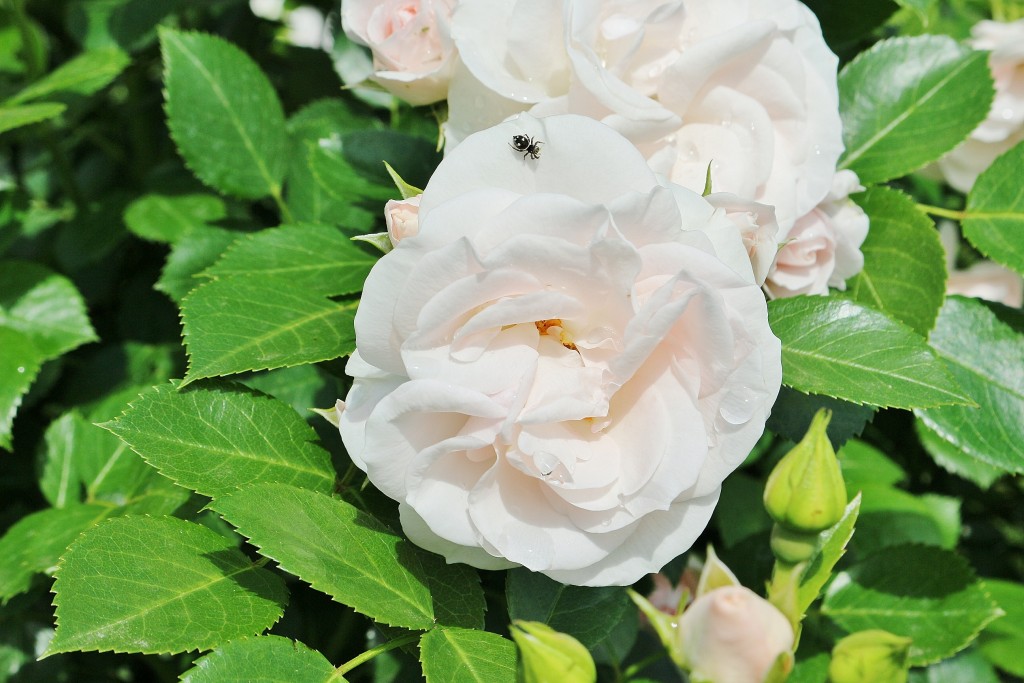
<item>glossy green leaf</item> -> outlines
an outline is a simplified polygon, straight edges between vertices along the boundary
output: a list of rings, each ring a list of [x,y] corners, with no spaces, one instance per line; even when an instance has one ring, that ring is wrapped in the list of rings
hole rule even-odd
[[[916,420],[915,429],[922,446],[939,466],[951,473],[966,479],[974,483],[982,489],[987,489],[999,478],[1007,473],[1003,469],[993,466],[966,453],[959,447],[944,439],[920,420]]]
[[[541,574],[520,568],[509,570],[506,582],[506,595],[510,620],[538,621],[546,624],[557,631],[571,635],[589,649],[593,649],[609,636],[627,611],[635,609],[623,587],[584,587],[561,584]]]
[[[477,630],[450,628],[438,628],[427,633],[420,639],[420,658],[427,683],[516,683],[516,647],[513,642],[495,633]]]
[[[852,545],[859,556],[869,555],[885,547],[913,543],[933,545],[949,549],[955,548],[961,534],[960,513],[960,501],[955,498],[933,494],[913,494],[881,484],[866,484],[860,488],[863,501]]]
[[[870,230],[861,250],[864,256],[864,269],[848,282],[848,294],[853,300],[881,311],[905,324],[920,335],[926,336],[932,328],[945,296],[945,254],[932,221],[917,208],[913,200],[901,192],[883,186],[871,188],[857,200],[870,218]]]
[[[257,280],[238,278],[211,281],[192,292],[182,302],[183,329],[189,356],[189,368],[185,382],[246,371],[284,367],[328,360],[349,354],[355,347],[354,317],[357,301],[337,303],[317,291],[294,288],[287,277],[265,277]]]
[[[1024,339],[1003,323],[984,305],[973,299],[950,297],[942,309],[930,341],[964,391],[979,407],[955,406],[917,410],[916,415],[938,436],[954,445],[966,455],[1009,472],[1024,473]]]
[[[865,484],[892,486],[905,480],[907,475],[903,469],[882,452],[862,441],[850,440],[837,453],[840,462],[843,478],[849,494],[854,494]]]
[[[56,568],[58,559],[70,543],[82,532],[114,513],[114,509],[109,506],[93,505],[75,505],[61,509],[50,508],[24,516],[7,530],[0,539],[0,595],[0,601],[5,602],[15,595],[28,590],[32,577],[38,573],[51,573]]]
[[[907,683],[1000,683],[1000,679],[989,663],[985,659],[976,649],[970,648],[959,653],[955,656],[923,668],[914,668],[910,670]]]
[[[958,389],[946,369],[922,338],[900,323],[875,310],[852,301],[836,298],[803,296],[771,301],[769,305],[769,314],[772,330],[782,340],[783,380],[786,385],[803,391],[834,396],[852,402],[887,407],[908,408],[970,402]]]
[[[0,448],[10,449],[12,445],[12,427],[15,416],[24,396],[38,374],[44,360],[43,356],[29,337],[18,330],[0,326],[0,347],[4,351],[0,355]]]
[[[285,368],[257,373],[238,381],[244,385],[272,396],[290,405],[298,414],[310,417],[312,408],[333,405],[334,401],[345,392],[337,379],[320,370],[314,365],[303,365],[290,368]]]
[[[280,618],[288,596],[281,578],[255,565],[233,545],[232,541],[203,526],[175,518],[131,516],[109,520],[82,534],[63,555],[54,586],[57,630],[45,654],[83,650],[154,653],[209,649],[243,636],[258,634],[271,626]]]
[[[464,565],[446,565],[441,557],[421,550],[399,537],[373,517],[340,500],[318,493],[279,484],[260,484],[214,501],[213,507],[266,555],[315,588],[381,623],[412,629],[430,629],[435,623],[478,628],[482,626],[483,596],[474,571]]]
[[[317,183],[326,196],[337,201],[350,202],[360,199],[371,199],[382,203],[389,199],[396,199],[400,197],[400,191],[392,184],[376,183],[366,179],[348,162],[338,149],[318,144],[307,143],[306,152],[313,180]]]
[[[204,34],[161,29],[159,33],[165,68],[166,107],[170,132],[189,168],[205,183],[223,192],[245,198],[281,196],[281,185],[288,162],[287,138],[282,107],[268,79],[254,62],[238,48],[220,38]]]
[[[221,279],[232,277],[243,277],[255,280],[263,277],[288,279],[291,287],[333,296],[352,293],[361,290],[367,275],[376,261],[375,257],[362,250],[334,227],[312,224],[294,224],[247,235],[236,242],[213,267],[206,271],[205,276]]]
[[[993,622],[983,633],[980,640],[980,650],[988,660],[1007,673],[1019,677],[1024,677],[1024,659],[1021,655],[1024,651],[1024,585],[1004,580],[986,580],[984,584],[990,595],[1003,611],[1004,615]]]
[[[840,167],[855,170],[864,184],[872,184],[905,175],[940,157],[960,143],[988,114],[994,92],[987,64],[987,53],[973,51],[946,36],[918,36],[910,38],[895,38],[881,41],[849,63],[839,75],[840,105],[846,151],[840,160]]]
[[[242,235],[238,232],[210,226],[196,226],[186,234],[179,238],[172,248],[155,288],[163,292],[179,303],[191,292],[209,280],[197,276],[217,261],[229,247]]]
[[[155,27],[166,16],[184,4],[186,0],[74,0],[68,4],[68,30],[80,44],[87,49],[115,46],[134,52],[142,49],[156,41]]]
[[[131,61],[128,55],[116,48],[104,48],[86,52],[70,60],[34,83],[25,88],[5,102],[11,105],[20,104],[55,94],[68,93],[79,95],[89,95],[105,87],[119,75]]]
[[[184,503],[189,495],[187,490],[175,485],[147,464],[123,442],[111,433],[92,423],[74,412],[64,415],[49,426],[45,434],[46,451],[40,485],[44,495],[54,507],[66,507],[80,502],[99,503],[123,507],[135,514],[170,514]]]
[[[53,118],[64,112],[67,106],[61,103],[44,102],[18,106],[0,106],[0,133],[34,123]]]
[[[786,683],[827,683],[828,675],[828,668],[830,661],[830,656],[826,653],[818,653],[805,659],[801,659],[797,661],[793,670],[790,675],[786,680]]]
[[[1024,187],[1019,180],[1024,174],[1024,141],[997,158],[987,170],[979,176],[968,197],[964,220],[962,224],[964,237],[984,255],[1017,271],[1024,274]]]
[[[345,679],[338,675],[329,661],[320,653],[307,647],[302,643],[278,636],[267,636],[243,638],[227,643],[195,661],[193,668],[181,675],[181,683],[344,683]]]
[[[878,628],[913,639],[910,654],[912,665],[923,665],[949,657],[969,645],[987,624],[999,615],[1000,611],[964,559],[953,552],[932,546],[911,545],[885,549],[837,576],[827,592],[822,611],[849,632]]]
[[[152,194],[144,195],[131,203],[125,210],[124,221],[129,231],[145,239],[160,242],[175,243],[193,230],[206,224],[225,218],[227,214],[226,206],[221,198],[210,194],[197,193],[182,195],[170,195]]]
[[[88,317],[83,299],[73,284],[64,277],[33,263],[13,261],[0,262],[0,326],[20,331],[30,339],[44,358],[50,359],[97,338]]]
[[[158,387],[134,400],[121,417],[102,426],[114,433],[164,475],[181,485],[211,497],[221,496],[254,483],[279,482],[326,492],[333,490],[335,476],[329,454],[318,445],[316,433],[293,409],[276,399],[228,383],[212,383],[178,391],[170,384]]]
[[[847,546],[854,533],[854,529],[860,512],[861,500],[859,494],[849,502],[841,519],[832,527],[819,534],[819,540],[802,573],[797,590],[796,614],[805,614],[808,608],[818,597],[822,589],[832,577],[833,570],[846,551]]]

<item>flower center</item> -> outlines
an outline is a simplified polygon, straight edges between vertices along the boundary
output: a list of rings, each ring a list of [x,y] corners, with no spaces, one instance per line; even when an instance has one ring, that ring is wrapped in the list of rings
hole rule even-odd
[[[563,328],[561,319],[548,319],[541,321],[536,321],[535,325],[541,335],[547,335],[557,338],[562,345],[566,348],[574,351],[578,349],[567,331]]]

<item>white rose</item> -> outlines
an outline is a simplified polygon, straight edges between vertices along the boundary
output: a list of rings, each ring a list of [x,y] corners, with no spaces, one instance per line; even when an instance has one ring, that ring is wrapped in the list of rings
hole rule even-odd
[[[972,132],[968,139],[939,161],[938,166],[949,184],[962,192],[969,192],[977,178],[1000,155],[1024,139],[1024,18],[1012,23],[981,21],[972,28],[972,37],[968,43],[975,49],[991,51],[988,62],[995,84],[996,94],[987,118]]]
[[[794,632],[788,620],[777,608],[747,588],[740,586],[727,586],[710,591],[696,599],[683,614],[680,620],[678,634],[683,655],[692,680],[719,683],[762,683],[777,657],[793,648]]]
[[[351,457],[381,491],[399,502],[403,528],[412,541],[456,561],[487,569],[522,565],[563,582],[588,585],[630,584],[687,549],[708,523],[724,478],[742,462],[760,435],[781,383],[781,346],[768,327],[765,300],[753,277],[737,231],[723,263],[705,229],[721,234],[728,221],[695,192],[660,184],[634,146],[606,126],[582,116],[557,116],[539,120],[523,116],[469,137],[440,164],[421,197],[418,234],[403,240],[377,263],[367,279],[355,323],[358,349],[347,366],[355,381],[339,417],[339,428]],[[509,148],[514,135],[527,135],[544,144],[538,159]]]
[[[759,285],[763,284],[774,263],[778,249],[777,238],[779,227],[775,215],[774,207],[743,199],[730,193],[712,193],[706,198],[712,205],[721,210],[740,232],[742,240],[752,267],[754,279]]]
[[[799,217],[808,213],[825,197],[842,147],[836,78],[837,57],[828,50],[813,12],[795,0],[764,0],[753,4],[745,0],[647,0],[641,1],[569,0],[563,4],[526,0],[465,0],[454,15],[453,34],[464,65],[455,75],[451,89],[446,133],[451,147],[468,134],[528,108],[535,116],[566,112],[586,115],[606,122],[640,146],[656,171],[691,189],[701,191],[710,164],[714,189],[775,206],[783,239]]]
[[[798,220],[785,244],[779,249],[775,264],[764,286],[773,297],[781,298],[804,294],[827,294],[830,286],[841,290],[845,289],[845,281],[863,269],[864,260],[860,248],[866,238],[869,227],[869,218],[861,208],[847,198],[850,193],[862,190],[855,173],[846,170],[835,173],[832,189],[826,198],[812,211]]]
[[[345,33],[352,41],[370,47],[373,57],[373,80],[398,97],[414,105],[428,104],[445,99],[456,59],[454,47],[450,34],[450,23],[454,0],[344,0],[342,7],[342,23]]]
[[[416,234],[419,229],[419,206],[421,194],[404,200],[389,200],[385,206],[385,218],[388,235],[392,244],[396,246],[401,240]]]

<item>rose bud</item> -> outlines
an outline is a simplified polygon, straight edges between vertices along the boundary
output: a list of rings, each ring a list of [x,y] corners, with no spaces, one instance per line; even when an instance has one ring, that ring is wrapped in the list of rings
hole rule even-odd
[[[579,641],[567,634],[561,633],[540,622],[515,620],[510,631],[519,649],[522,665],[522,683],[543,683],[547,681],[558,681],[564,683],[590,683],[596,680],[596,668],[589,652]]]
[[[815,416],[805,436],[776,466],[769,477],[764,491],[764,504],[770,516],[778,523],[798,532],[819,532],[832,526],[842,518],[847,501],[846,490],[834,450],[825,432],[831,417],[827,411],[821,409]]]
[[[743,586],[728,586],[711,591],[696,600],[683,614],[678,629],[679,646],[685,666],[691,673],[690,680],[738,683],[763,683],[774,667],[781,666],[784,674],[792,667],[792,661],[788,656],[794,644],[794,632],[787,618],[769,602]],[[780,655],[784,659],[780,665],[775,664]]]
[[[839,641],[833,649],[831,662],[829,668],[829,680],[833,683],[904,683],[908,677],[908,653],[911,639],[880,630],[868,630],[852,634]]]
[[[389,200],[385,206],[385,217],[388,235],[391,241],[396,246],[403,239],[417,234],[419,229],[419,208],[420,196],[417,196],[402,200]]]

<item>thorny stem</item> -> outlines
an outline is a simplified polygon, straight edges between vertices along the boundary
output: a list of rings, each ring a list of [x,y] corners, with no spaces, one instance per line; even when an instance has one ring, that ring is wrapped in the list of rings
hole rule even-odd
[[[343,675],[360,665],[385,652],[416,642],[420,638],[420,633],[412,633],[407,635],[382,644],[368,650],[353,658],[347,662],[336,668],[336,675]]]

